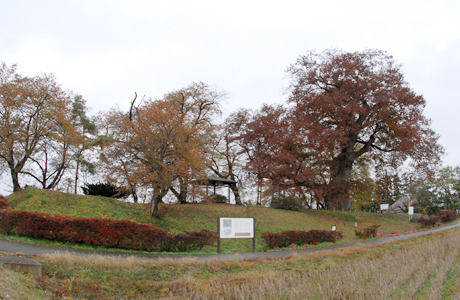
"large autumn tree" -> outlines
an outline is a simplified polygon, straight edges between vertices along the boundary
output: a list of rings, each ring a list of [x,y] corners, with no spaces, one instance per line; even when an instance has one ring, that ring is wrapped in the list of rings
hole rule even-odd
[[[293,112],[301,130],[309,139],[318,141],[310,146],[317,151],[325,151],[330,155],[324,162],[329,167],[328,184],[332,187],[331,192],[325,195],[325,201],[328,208],[332,207],[350,209],[349,189],[349,182],[354,163],[358,157],[366,155],[372,158],[376,164],[377,168],[381,165],[390,165],[396,167],[409,160],[411,166],[419,171],[431,175],[439,163],[443,148],[438,142],[438,136],[430,127],[430,120],[422,114],[427,101],[422,96],[415,93],[405,80],[399,64],[384,51],[372,49],[361,52],[346,52],[338,50],[327,50],[322,53],[311,51],[299,58],[287,71],[291,79],[289,101],[293,106]]]
[[[298,125],[291,111],[281,105],[264,105],[261,109],[256,111],[241,109],[233,114],[228,119],[228,125],[233,133],[238,133],[233,139],[240,149],[239,154],[244,154],[246,161],[244,168],[250,174],[257,186],[259,199],[262,189],[270,194],[282,193],[294,194],[303,198],[308,206],[322,206],[322,193],[321,188],[324,184],[324,175],[328,168],[324,164],[318,163],[328,158],[324,152],[313,149],[313,141],[308,139],[302,130],[298,130]]]
[[[422,96],[415,93],[405,80],[399,64],[386,52],[378,50],[368,50],[361,52],[346,52],[338,50],[327,50],[321,53],[311,51],[301,57],[286,70],[291,80],[287,107],[265,106],[259,111],[252,114],[243,111],[239,113],[236,124],[242,128],[241,139],[249,154],[248,167],[261,178],[269,178],[274,184],[284,188],[305,187],[317,198],[322,200],[327,208],[350,209],[350,191],[354,188],[365,188],[352,178],[352,171],[358,158],[365,158],[377,171],[382,168],[395,169],[405,163],[420,173],[431,176],[439,164],[443,149],[438,142],[438,136],[430,127],[430,120],[422,114],[426,103]]]
[[[203,83],[193,83],[186,88],[166,94],[162,99],[152,100],[133,101],[130,110],[126,112],[116,109],[110,111],[104,116],[103,129],[111,141],[104,148],[104,159],[107,163],[108,170],[112,175],[121,174],[124,182],[131,189],[140,186],[151,190],[151,213],[154,217],[158,211],[158,205],[169,191],[173,190],[178,199],[185,201],[187,196],[187,183],[193,179],[202,179],[205,175],[207,161],[205,156],[207,140],[213,115],[219,111],[218,106],[222,95]],[[177,184],[179,191],[173,187]]]
[[[67,151],[74,138],[76,133],[69,119],[71,100],[69,94],[62,89],[51,73],[33,77],[23,76],[17,73],[15,65],[9,67],[4,63],[0,63],[0,160],[10,173],[14,192],[21,190],[20,174],[27,174],[37,181],[45,188],[54,188],[58,183],[67,167],[69,156]]]
[[[184,133],[181,137],[183,145],[191,141],[195,141],[202,150],[209,153],[213,143],[213,138],[218,119],[221,114],[221,102],[226,98],[226,94],[213,88],[202,82],[193,83],[187,87],[170,92],[164,96],[164,100],[177,109],[179,114],[186,116],[182,125],[190,128],[188,134]],[[186,203],[189,192],[190,180],[193,177],[188,170],[184,170],[175,176],[174,184],[170,186],[170,190],[175,196],[180,203]],[[201,162],[203,167],[206,161],[204,160]],[[185,176],[180,174],[185,172]]]

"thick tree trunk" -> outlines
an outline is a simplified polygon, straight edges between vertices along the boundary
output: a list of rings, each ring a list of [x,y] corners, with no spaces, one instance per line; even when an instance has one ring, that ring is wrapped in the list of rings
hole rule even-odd
[[[18,174],[13,168],[11,171],[12,182],[13,184],[13,192],[17,192],[21,190],[21,187],[19,183]]]
[[[184,180],[180,180],[180,191],[178,199],[181,204],[187,203],[187,199],[188,189],[187,182]]]
[[[154,188],[154,191],[152,196],[151,205],[151,216],[154,217],[158,216],[158,205],[166,194],[168,190],[168,188]]]
[[[241,198],[241,196],[240,196],[238,188],[235,186],[230,186],[230,188],[232,191],[234,195],[235,199],[235,204],[238,205],[242,205]]]
[[[170,187],[170,189],[176,197],[179,202],[179,203],[183,204],[187,203],[187,196],[188,192],[187,185],[183,180],[179,180],[179,193],[174,187]]]
[[[21,190],[21,187],[19,183],[19,174],[22,169],[24,165],[25,159],[23,158],[20,162],[15,164],[13,153],[13,151],[10,151],[10,155],[9,160],[7,160],[8,167],[10,171],[13,187],[13,192],[17,192]]]
[[[351,206],[351,201],[350,199],[348,182],[351,176],[354,161],[356,157],[353,151],[349,152],[345,152],[345,149],[334,161],[333,167],[333,171],[331,181],[329,185],[330,189],[327,194],[325,198],[325,203],[328,210],[334,209],[341,210],[350,210]]]
[[[160,200],[162,200],[157,198],[161,198],[157,195],[152,197],[151,206],[151,216],[153,217],[157,216],[158,212],[158,206]]]
[[[130,192],[133,198],[134,203],[138,203],[138,198],[137,191],[136,193],[135,187],[131,187]]]

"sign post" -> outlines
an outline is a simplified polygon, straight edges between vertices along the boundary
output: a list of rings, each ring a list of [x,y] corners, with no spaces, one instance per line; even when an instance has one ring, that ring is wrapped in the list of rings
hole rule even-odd
[[[255,252],[255,218],[228,218],[218,217],[217,220],[218,231],[218,235],[217,252],[221,254],[220,239],[225,238],[253,238],[253,252]]]
[[[380,211],[382,212],[383,211],[387,211],[389,208],[389,204],[380,204]]]
[[[411,220],[412,216],[414,213],[414,207],[412,206],[411,205],[408,209],[409,220]]]

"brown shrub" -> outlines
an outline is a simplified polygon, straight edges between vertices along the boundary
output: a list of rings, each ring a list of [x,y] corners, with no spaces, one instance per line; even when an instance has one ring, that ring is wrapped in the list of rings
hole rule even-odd
[[[455,220],[457,218],[456,211],[454,210],[443,210],[441,211],[440,212],[440,218],[442,222],[447,222]]]
[[[0,195],[0,209],[5,209],[9,208],[7,199],[4,196]]]

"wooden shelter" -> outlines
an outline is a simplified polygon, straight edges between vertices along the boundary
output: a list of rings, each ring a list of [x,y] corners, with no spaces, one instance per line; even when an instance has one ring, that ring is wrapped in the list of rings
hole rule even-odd
[[[208,176],[206,180],[197,180],[193,182],[196,184],[202,186],[206,186],[206,196],[210,195],[209,194],[209,187],[213,187],[213,195],[216,195],[216,188],[219,187],[227,186],[228,188],[228,201],[230,201],[230,191],[231,187],[236,187],[237,183],[237,181],[232,180],[224,178],[221,178],[213,176]]]

